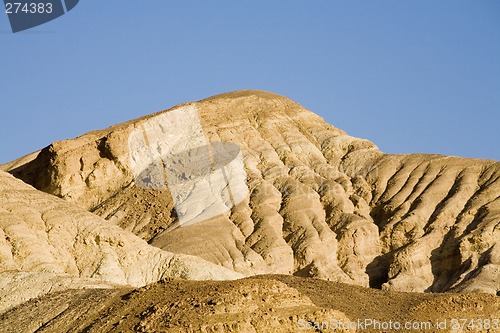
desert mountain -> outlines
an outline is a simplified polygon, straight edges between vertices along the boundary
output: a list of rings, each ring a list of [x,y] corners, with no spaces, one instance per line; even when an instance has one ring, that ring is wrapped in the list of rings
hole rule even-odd
[[[81,240],[81,251],[94,251],[99,238],[117,250],[121,248],[114,240],[124,238],[145,248],[152,258],[170,252],[193,256],[247,276],[258,274],[290,274],[397,291],[480,291],[496,294],[500,289],[500,162],[433,155],[391,155],[383,153],[371,142],[349,136],[295,102],[275,94],[258,91],[239,91],[181,105],[166,111],[83,135],[75,139],[56,142],[37,153],[5,165],[2,169],[39,190],[63,199],[47,196],[30,189],[32,195],[65,207],[93,225],[92,230],[106,227],[111,236],[97,236],[98,231]],[[239,158],[241,162],[247,189],[235,189],[230,178],[221,190],[229,193],[220,203],[212,200],[203,191],[205,183],[213,187],[219,169],[235,175]],[[120,281],[106,280],[112,282],[148,283],[162,275],[157,269],[151,278],[129,277],[120,268]],[[70,225],[58,223],[73,230],[64,247],[74,244],[77,227],[86,230],[85,223],[72,219]],[[65,256],[71,259],[60,271],[66,273],[78,273],[78,259],[66,249]],[[138,166],[134,150],[153,157],[149,166]],[[224,157],[217,163],[214,151],[229,144],[240,150],[233,153],[226,147]],[[131,266],[138,258],[138,249],[131,254],[126,246],[118,256],[127,256]],[[41,261],[54,265],[53,253],[37,253]],[[46,241],[47,233],[37,233],[31,228],[31,238],[37,242]],[[2,173],[2,184],[25,185]],[[50,212],[41,216],[55,215],[56,210],[43,202],[42,207]],[[199,152],[205,143],[209,149],[205,162]],[[15,244],[4,241],[4,253],[10,253]],[[136,234],[151,245],[123,235]],[[31,213],[43,230],[40,213]],[[160,180],[165,186],[144,186],[144,179],[154,185]],[[152,260],[144,259],[150,266],[146,271],[151,272]],[[96,270],[98,262],[86,265]],[[90,213],[77,211],[76,205]],[[163,165],[167,175],[160,174]],[[108,258],[117,258],[114,251]]]

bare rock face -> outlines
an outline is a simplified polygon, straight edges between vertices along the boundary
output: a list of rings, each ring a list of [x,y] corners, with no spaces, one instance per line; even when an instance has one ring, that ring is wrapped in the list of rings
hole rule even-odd
[[[69,290],[88,289],[93,289],[97,292],[105,292],[105,290],[123,286],[96,279],[86,278],[68,274],[60,274],[41,272],[29,272],[9,271],[0,273],[0,314],[30,300],[57,292]]]
[[[123,285],[142,286],[166,277],[176,277],[190,279],[224,279],[239,278],[239,274],[215,265],[196,257],[170,253],[149,245],[140,238],[116,226],[111,225],[101,218],[63,200],[37,190],[6,173],[0,171],[0,297],[0,311],[26,300],[51,291],[86,287],[99,288]]]
[[[482,291],[496,294],[500,289],[500,257],[498,243],[500,236],[500,163],[493,161],[431,155],[386,155],[369,141],[351,137],[291,100],[274,94],[257,91],[242,91],[217,96],[198,102],[185,104],[166,111],[54,144],[44,149],[37,155],[5,165],[4,169],[38,189],[57,196],[107,220],[107,228],[116,225],[167,251],[193,255],[242,274],[275,273],[291,274],[401,291]],[[187,158],[198,157],[189,147],[204,138],[209,148],[211,142],[232,143],[240,148],[249,195],[236,202],[231,194],[231,182],[220,190],[230,193],[218,203],[201,191],[203,183],[210,184],[214,169],[202,174],[181,173]],[[143,146],[157,156],[155,170],[140,169],[148,175],[138,179],[129,138],[142,130]],[[169,126],[166,115],[181,112],[184,108],[195,109],[198,116],[197,122],[185,121],[196,135],[184,137],[176,135],[179,126]],[[163,188],[139,186],[143,179],[162,179],[162,169],[168,175],[173,169],[183,187],[174,189],[170,177]],[[189,225],[180,223],[188,212],[200,217],[206,206],[212,210],[226,203],[227,211]],[[112,243],[118,236],[108,236],[90,241],[90,248]],[[187,153],[181,159],[164,158],[168,146]],[[71,259],[61,271],[78,272],[79,263]],[[182,200],[194,200],[192,213],[179,209]],[[120,282],[144,283],[146,279],[128,276],[125,272]],[[85,276],[93,276],[99,264],[84,264],[91,268]],[[49,267],[62,265],[50,261],[43,264]],[[161,132],[152,143],[152,131]],[[115,254],[111,254],[108,261],[115,262]],[[212,152],[207,166],[215,160]],[[114,265],[105,265],[110,272]]]

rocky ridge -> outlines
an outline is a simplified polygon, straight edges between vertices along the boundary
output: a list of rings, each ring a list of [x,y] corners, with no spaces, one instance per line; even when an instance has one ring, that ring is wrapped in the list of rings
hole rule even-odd
[[[328,281],[290,276],[263,275],[256,278],[248,278],[235,281],[191,281],[168,279],[140,288],[66,290],[57,292],[23,303],[0,316],[0,332],[215,332],[315,332],[402,332],[500,332],[498,317],[500,310],[500,301],[497,296],[477,293],[460,294],[448,293],[407,293],[377,290]],[[468,322],[463,330],[452,325],[452,318],[462,318]],[[410,324],[407,329],[381,330],[380,325],[390,323],[395,327]],[[483,329],[478,326],[477,318],[484,322]]]

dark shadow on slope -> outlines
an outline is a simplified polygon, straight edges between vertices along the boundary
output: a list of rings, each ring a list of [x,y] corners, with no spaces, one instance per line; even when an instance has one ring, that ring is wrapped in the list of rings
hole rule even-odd
[[[457,238],[456,231],[453,227],[445,236],[439,247],[432,251],[430,259],[432,267],[432,272],[434,276],[434,280],[431,286],[425,291],[432,292],[442,292],[446,291],[458,281],[463,273],[470,269],[473,262],[469,259],[462,263],[460,248],[460,240],[464,237],[463,235],[469,235],[471,231],[475,229],[484,218],[487,213],[486,209],[483,207],[478,210],[470,224],[468,225],[462,236],[458,237]],[[470,273],[461,280],[466,281],[472,277]],[[487,251],[481,255],[482,259],[489,252]],[[479,262],[478,267],[483,266]]]
[[[392,256],[389,252],[388,254],[383,254],[377,257],[369,264],[367,266],[365,271],[369,278],[369,284],[370,288],[381,289],[384,283],[388,282],[388,277],[389,267]]]

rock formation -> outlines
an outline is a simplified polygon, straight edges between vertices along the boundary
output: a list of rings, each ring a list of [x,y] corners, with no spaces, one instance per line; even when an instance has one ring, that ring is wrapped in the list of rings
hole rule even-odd
[[[241,277],[238,273],[223,268],[196,257],[170,253],[149,245],[145,241],[130,233],[110,224],[101,218],[63,200],[37,190],[4,172],[0,172],[0,312],[29,299],[52,291],[86,287],[96,288],[108,288],[120,285],[142,286],[167,277],[174,277],[190,279],[229,279]]]
[[[241,91],[216,96],[102,130],[88,133],[75,139],[57,142],[44,149],[35,157],[5,165],[3,169],[40,190],[57,196],[107,220],[108,225],[116,225],[139,236],[154,246],[168,251],[196,256],[248,276],[261,273],[279,273],[313,277],[399,291],[483,291],[495,294],[500,288],[500,248],[500,163],[495,161],[431,155],[389,155],[383,153],[371,142],[349,136],[291,100],[271,93],[256,91]],[[244,200],[227,212],[193,225],[173,228],[178,218],[169,188],[150,189],[138,187],[131,165],[128,139],[133,131],[152,119],[187,106],[197,109],[203,133],[209,142],[229,142],[237,145],[242,152],[249,194]],[[177,129],[166,127],[163,134]]]
[[[367,310],[377,318],[378,299],[400,298],[398,305],[412,310],[407,313],[397,313],[399,319],[438,316],[430,310],[438,303],[451,312],[458,311],[449,304],[491,304],[493,315],[500,307],[495,296],[478,294],[467,296],[454,295],[401,294],[397,292],[480,292],[500,294],[500,163],[496,161],[420,154],[406,155],[383,154],[371,141],[351,137],[293,101],[271,93],[259,91],[237,91],[174,107],[165,111],[52,144],[41,150],[0,167],[0,331],[71,331],[213,331],[258,332],[265,328],[280,332],[295,332],[299,318],[305,323],[324,320],[354,320],[361,315],[352,307],[318,295],[327,289],[339,297],[359,297],[374,306]],[[192,282],[179,280],[231,280],[260,274],[284,274],[229,282]],[[185,315],[203,320],[186,322]],[[467,318],[478,313],[466,311]],[[374,287],[382,292],[360,287]]]

